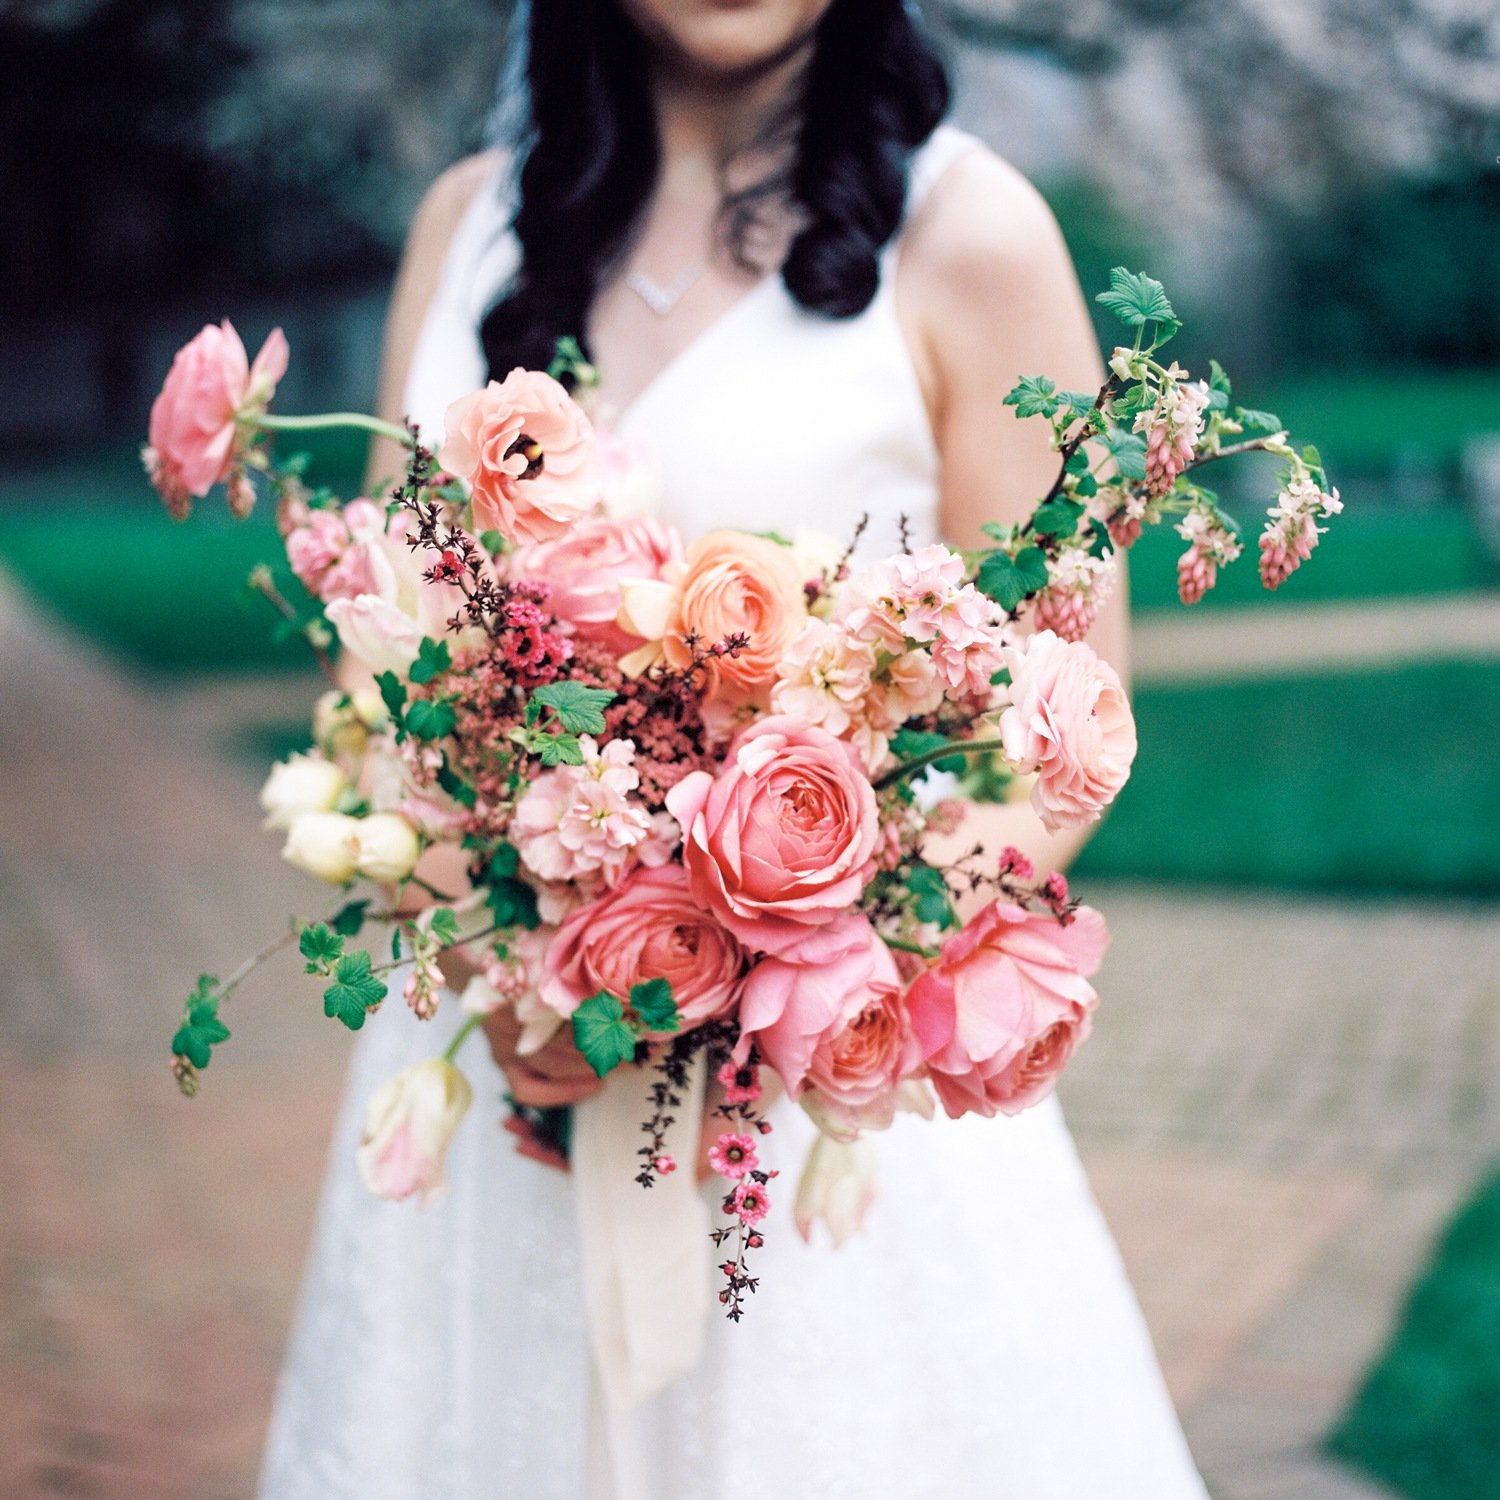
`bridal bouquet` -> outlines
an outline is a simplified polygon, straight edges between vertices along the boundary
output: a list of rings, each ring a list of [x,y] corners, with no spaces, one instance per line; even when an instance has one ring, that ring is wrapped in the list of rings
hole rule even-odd
[[[821,1131],[794,1207],[803,1234],[819,1219],[839,1241],[860,1221],[872,1193],[861,1135],[888,1127],[897,1113],[1016,1113],[1044,1097],[1089,1029],[1106,924],[1016,849],[974,849],[952,863],[928,857],[929,835],[958,827],[964,802],[936,793],[927,768],[959,773],[963,797],[1002,797],[1013,780],[1052,830],[1096,820],[1125,783],[1137,746],[1120,679],[1084,640],[1124,548],[1169,516],[1187,545],[1178,567],[1182,600],[1195,602],[1242,549],[1236,527],[1197,478],[1203,465],[1254,449],[1279,455],[1286,468],[1259,544],[1262,578],[1273,589],[1309,555],[1337,502],[1313,449],[1294,449],[1274,416],[1233,405],[1222,369],[1196,382],[1158,354],[1178,326],[1160,283],[1117,269],[1101,299],[1132,331],[1099,392],[1073,393],[1031,376],[1006,397],[1020,415],[1049,424],[1057,477],[1022,525],[992,525],[981,550],[901,544],[877,562],[855,566],[853,539],[722,530],[690,540],[624,505],[629,457],[585,412],[590,372],[573,344],[547,373],[519,369],[452,404],[435,454],[416,432],[355,415],[291,419],[268,411],[288,350],[276,332],[252,365],[231,326],[207,327],[178,355],[151,416],[147,471],[175,516],[220,483],[237,514],[249,511],[259,480],[274,493],[288,564],[318,607],[305,619],[262,570],[252,581],[306,639],[336,684],[314,707],[311,748],[273,768],[261,800],[288,860],[335,888],[327,911],[302,920],[228,978],[201,977],[172,1043],[177,1081],[190,1094],[226,1031],[221,1005],[257,962],[295,942],[331,1017],[357,1031],[380,1008],[399,969],[405,1004],[424,1020],[438,1011],[442,951],[464,944],[480,971],[461,996],[466,1019],[443,1054],[394,1076],[371,1099],[358,1164],[371,1191],[395,1200],[441,1188],[446,1147],[472,1096],[455,1056],[487,1013],[513,1010],[523,1056],[567,1038],[598,1075],[639,1066],[642,1186],[679,1168],[664,1143],[695,1067],[715,1078],[719,1132],[708,1159],[725,1181],[721,1302],[738,1319],[775,1190],[758,1154],[767,1068]],[[386,498],[342,502],[268,456],[269,433],[336,423],[360,425],[406,444],[407,473]],[[445,891],[423,871],[424,850],[454,844],[467,856],[467,887]],[[528,1128],[565,1148],[566,1116],[526,1111]],[[374,683],[340,682],[329,654],[335,639]],[[375,920],[391,926],[389,958],[358,941]]]

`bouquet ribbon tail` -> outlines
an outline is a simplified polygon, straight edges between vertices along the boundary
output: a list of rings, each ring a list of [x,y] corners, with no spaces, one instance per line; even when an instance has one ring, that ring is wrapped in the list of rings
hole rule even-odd
[[[576,1195],[594,1383],[604,1407],[598,1424],[614,1430],[595,1435],[623,1439],[629,1424],[616,1419],[694,1368],[702,1356],[712,1302],[709,1206],[697,1183],[695,1170],[706,1085],[706,1064],[700,1051],[689,1065],[687,1086],[664,1147],[682,1165],[646,1190],[635,1179],[641,1168],[642,1120],[648,1108],[649,1077],[645,1069],[627,1064],[611,1072],[600,1092],[576,1106],[571,1156]],[[627,1485],[605,1493],[632,1500],[636,1491]],[[621,1470],[628,1472],[630,1453],[619,1453]]]

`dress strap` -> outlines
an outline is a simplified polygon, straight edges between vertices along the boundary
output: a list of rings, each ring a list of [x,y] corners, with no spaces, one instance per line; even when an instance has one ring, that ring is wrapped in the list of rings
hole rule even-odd
[[[911,157],[905,216],[908,221],[915,215],[937,182],[952,163],[971,150],[983,147],[985,143],[972,133],[946,121],[939,124],[927,140]]]

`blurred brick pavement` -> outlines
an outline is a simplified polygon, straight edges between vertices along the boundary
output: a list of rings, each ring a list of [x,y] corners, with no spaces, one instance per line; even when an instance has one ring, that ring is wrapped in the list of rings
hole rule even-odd
[[[0,588],[0,1182],[0,1496],[242,1500],[249,1496],[346,1052],[290,960],[274,965],[232,1002],[234,1036],[191,1103],[176,1097],[163,1060],[176,1006],[200,964],[225,970],[285,919],[293,876],[257,829],[255,768],[223,756],[221,738],[247,716],[295,722],[308,699],[297,683],[193,696],[135,685],[39,627]],[[1377,1492],[1316,1458],[1315,1445],[1386,1332],[1394,1305],[1441,1224],[1500,1149],[1500,924],[1493,910],[1289,900],[1113,886],[1089,889],[1116,931],[1096,1034],[1072,1067],[1063,1096],[1095,1185],[1133,1275],[1196,1453],[1218,1500],[1372,1500]]]

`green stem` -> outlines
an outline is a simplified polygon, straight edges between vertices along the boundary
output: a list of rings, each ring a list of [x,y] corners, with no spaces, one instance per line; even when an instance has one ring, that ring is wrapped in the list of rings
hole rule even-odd
[[[933,959],[939,956],[936,951],[911,941],[895,938],[882,934],[882,940],[889,948],[918,955],[928,959]]]
[[[454,1062],[457,1053],[470,1034],[481,1024],[483,1017],[479,1014],[470,1014],[464,1021],[453,1037],[442,1055],[442,1060],[450,1064]]]
[[[898,765],[875,780],[872,787],[879,792],[911,773],[937,761],[956,754],[974,755],[1003,748],[1003,742],[997,738],[948,742]]]
[[[314,431],[345,427],[360,429],[385,437],[408,447],[412,446],[411,434],[404,428],[361,413],[337,412],[306,416],[281,416],[264,413],[253,418],[253,426],[273,431]]]

